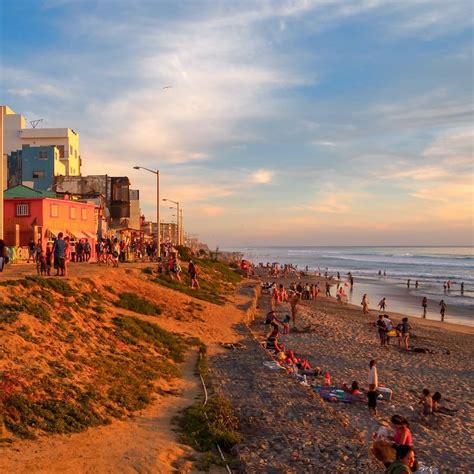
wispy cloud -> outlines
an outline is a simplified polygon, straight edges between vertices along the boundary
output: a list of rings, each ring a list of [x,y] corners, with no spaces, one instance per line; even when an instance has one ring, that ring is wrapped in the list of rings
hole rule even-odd
[[[251,178],[254,183],[263,184],[267,184],[271,182],[273,178],[274,174],[274,172],[269,170],[263,169],[261,169],[256,171],[251,174]]]

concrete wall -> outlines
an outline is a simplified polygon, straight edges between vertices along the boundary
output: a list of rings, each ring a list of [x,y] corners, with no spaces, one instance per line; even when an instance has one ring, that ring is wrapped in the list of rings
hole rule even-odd
[[[48,146],[55,145],[59,147],[61,152],[61,157],[66,169],[66,175],[75,176],[79,176],[81,169],[81,163],[79,141],[79,133],[69,128],[37,128],[33,129],[25,129],[20,131],[21,144],[27,144],[31,146]]]
[[[33,189],[42,190],[50,190],[53,185],[55,176],[65,176],[66,170],[63,160],[60,160],[58,147],[52,146],[40,146],[38,147],[24,147],[22,151],[22,183],[27,182],[33,182]],[[40,156],[47,155],[46,159]],[[37,176],[42,173],[45,176]]]

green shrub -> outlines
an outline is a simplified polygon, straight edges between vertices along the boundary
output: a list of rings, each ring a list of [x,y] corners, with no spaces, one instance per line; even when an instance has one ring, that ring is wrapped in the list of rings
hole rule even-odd
[[[140,320],[136,318],[127,316],[119,316],[112,319],[113,324],[118,328],[120,334],[128,333],[132,338],[153,344],[160,353],[171,358],[174,362],[182,362],[184,359],[184,354],[186,347],[184,340],[179,336],[163,329],[156,324]]]
[[[237,432],[238,422],[231,405],[227,400],[219,396],[216,396],[209,399],[206,406],[199,402],[185,409],[183,413],[175,419],[182,432],[180,437],[180,441],[198,451],[203,452],[213,450],[217,442],[224,451],[229,452],[233,446],[241,441],[241,435]]]
[[[153,273],[153,269],[150,267],[146,267],[142,269],[142,272],[145,274],[152,275]]]
[[[12,311],[7,311],[0,314],[0,324],[11,324],[17,321],[18,319],[18,312]]]
[[[119,300],[114,303],[115,306],[121,308],[130,310],[139,313],[147,315],[157,315],[161,314],[162,310],[159,306],[152,303],[146,299],[142,297],[140,297],[133,293],[124,292],[119,294]]]

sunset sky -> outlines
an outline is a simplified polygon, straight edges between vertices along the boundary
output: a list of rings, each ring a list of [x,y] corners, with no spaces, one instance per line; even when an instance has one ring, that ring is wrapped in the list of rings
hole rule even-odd
[[[289,1],[7,0],[1,2],[1,102],[30,119],[44,118],[44,127],[72,127],[80,132],[84,174],[129,175],[133,187],[141,190],[142,209],[149,218],[154,218],[155,186],[154,175],[132,169],[134,164],[161,170],[162,197],[180,201],[184,210],[185,228],[213,246],[268,245],[473,245],[473,140],[473,2],[466,0],[295,0]],[[172,220],[167,204],[163,203],[162,218]]]

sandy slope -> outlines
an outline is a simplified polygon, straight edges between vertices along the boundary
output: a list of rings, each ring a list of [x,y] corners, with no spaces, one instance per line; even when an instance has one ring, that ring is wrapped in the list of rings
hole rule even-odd
[[[190,464],[185,458],[193,452],[190,448],[179,443],[171,422],[172,417],[184,408],[192,404],[202,391],[199,379],[193,374],[197,351],[193,348],[182,367],[183,378],[175,380],[169,385],[161,385],[170,395],[159,396],[153,404],[132,418],[124,421],[114,420],[111,425],[90,429],[83,433],[65,436],[58,435],[44,436],[34,441],[17,441],[12,445],[0,446],[0,473],[6,473],[136,473],[162,473],[173,472],[178,466],[180,472],[188,472]],[[74,282],[79,277],[87,276],[99,285],[109,284],[117,288],[124,287],[161,305],[164,310],[158,321],[154,318],[120,310],[121,314],[130,314],[141,319],[159,323],[165,329],[187,335],[198,336],[208,347],[208,352],[211,356],[221,350],[219,342],[236,342],[240,337],[233,328],[245,316],[242,310],[250,299],[246,295],[236,295],[235,300],[222,307],[198,300],[199,310],[189,311],[189,303],[198,301],[190,297],[146,281],[140,270],[140,263],[116,269],[98,268],[92,265],[82,266],[72,266],[71,278]],[[24,275],[24,268],[11,271],[8,277]]]

